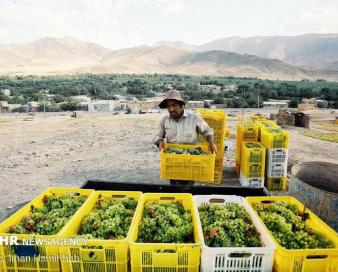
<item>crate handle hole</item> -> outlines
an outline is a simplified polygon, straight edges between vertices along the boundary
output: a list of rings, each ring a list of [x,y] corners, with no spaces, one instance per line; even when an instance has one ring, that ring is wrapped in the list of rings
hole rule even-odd
[[[98,246],[93,248],[89,246],[81,246],[80,249],[82,252],[92,252],[101,251],[103,250],[103,246]]]
[[[305,258],[309,259],[325,259],[329,256],[325,255],[310,255]]]
[[[160,197],[160,200],[175,200],[175,198],[173,197]]]
[[[78,192],[72,192],[67,194],[70,196],[80,196],[80,193]]]
[[[110,197],[115,198],[123,198],[127,196],[125,195],[113,195]]]
[[[231,258],[246,258],[251,257],[252,254],[250,253],[230,253],[229,256]]]
[[[270,204],[275,202],[271,200],[270,200],[262,200],[261,203],[264,204]]]
[[[162,254],[166,254],[170,253],[168,254],[173,253],[171,254],[177,253],[177,250],[175,249],[156,249],[155,248],[154,253],[160,254],[158,253]]]
[[[225,201],[226,200],[222,199],[213,198],[209,200],[209,203],[224,203]]]

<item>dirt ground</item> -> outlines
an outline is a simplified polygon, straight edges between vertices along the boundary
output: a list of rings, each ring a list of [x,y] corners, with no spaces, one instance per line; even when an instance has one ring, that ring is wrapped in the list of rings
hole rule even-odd
[[[42,113],[31,116],[24,114],[0,114],[0,215],[5,208],[31,199],[50,186],[78,187],[86,180],[91,179],[114,180],[136,182],[160,182],[159,171],[159,153],[153,144],[154,137],[160,117],[164,112],[159,114],[125,115],[113,115],[109,113],[100,113],[96,114],[80,113],[78,118],[70,118],[70,113],[48,114],[46,119]],[[287,128],[290,132],[289,161],[289,171],[295,163],[314,160],[338,163],[338,144],[303,136],[300,132],[303,128]],[[228,116],[227,126],[231,128],[231,138],[226,141],[227,149],[224,162],[225,167],[223,184],[240,185],[235,178],[233,169],[235,157],[235,126],[238,118],[234,116]],[[319,121],[333,120],[338,111],[310,111],[312,120]],[[240,110],[226,109],[227,113],[233,115],[239,114]],[[326,128],[311,122],[311,128],[320,130]],[[255,110],[246,110],[246,114],[253,114]],[[270,112],[266,111],[266,117]]]

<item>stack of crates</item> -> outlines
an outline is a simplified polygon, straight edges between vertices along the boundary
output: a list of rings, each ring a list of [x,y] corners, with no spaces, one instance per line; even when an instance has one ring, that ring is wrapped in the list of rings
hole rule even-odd
[[[238,175],[240,174],[241,154],[242,144],[244,141],[255,142],[258,140],[258,128],[257,124],[251,121],[239,121],[238,123],[237,121],[237,126],[236,131],[237,129],[236,142],[236,163],[235,168]]]
[[[280,130],[280,127],[275,121],[264,119],[261,118],[256,121],[258,128],[258,139],[260,142],[261,138],[261,129],[264,128],[272,128],[277,129],[279,128]]]
[[[266,163],[266,185],[267,189],[271,191],[275,191],[286,190],[287,171],[288,153],[289,135],[288,131],[284,130],[280,128],[273,128],[261,127],[261,143],[265,146],[267,150]]]
[[[251,115],[253,116],[249,116],[249,120],[255,122],[257,122],[261,120],[266,120],[264,116],[260,115]]]
[[[214,183],[220,184],[222,181],[223,164],[224,154],[224,149],[226,133],[226,114],[224,110],[214,109],[204,109],[200,108],[202,109],[197,109],[198,114],[203,118],[214,131],[214,142],[217,146],[217,150],[215,162],[214,175]],[[199,142],[201,144],[208,144],[204,137],[200,135]]]
[[[250,142],[244,141],[242,143],[241,152],[240,175],[240,182],[242,186],[256,187],[261,188],[259,187],[264,187],[265,161],[266,149],[261,143],[257,142]]]

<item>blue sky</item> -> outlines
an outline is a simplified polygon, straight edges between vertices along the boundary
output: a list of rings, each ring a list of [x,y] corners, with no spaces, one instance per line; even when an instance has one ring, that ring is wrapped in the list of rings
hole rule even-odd
[[[0,0],[0,43],[16,43],[27,42],[44,37],[60,37],[68,35],[84,40],[96,42],[113,49],[136,46],[143,44],[151,45],[158,41],[165,40],[175,41],[179,40],[195,44],[201,44],[219,38],[231,36],[239,36],[243,37],[269,35],[295,35],[309,33],[338,33],[338,0],[208,0],[47,0]]]

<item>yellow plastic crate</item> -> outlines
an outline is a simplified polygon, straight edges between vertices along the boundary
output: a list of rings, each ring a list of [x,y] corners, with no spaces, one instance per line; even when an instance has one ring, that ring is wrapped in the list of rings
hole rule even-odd
[[[244,142],[237,139],[236,140],[236,161],[240,166],[241,156],[241,152],[242,142]]]
[[[215,161],[214,178],[214,183],[219,184],[223,183],[222,182],[223,166],[223,158],[218,159],[217,157]]]
[[[275,121],[266,119],[261,119],[257,120],[258,127],[259,126],[269,128],[280,128],[280,127]]]
[[[131,271],[135,272],[152,271],[174,271],[197,272],[199,271],[201,248],[201,244],[196,212],[194,206],[192,196],[191,194],[171,194],[159,193],[157,194],[145,193],[141,201],[141,205],[134,224],[132,228],[132,232],[129,247],[130,245],[131,263]],[[139,243],[135,241],[138,239],[138,229],[142,218],[145,201],[158,201],[161,203],[176,201],[181,202],[185,209],[191,211],[194,230],[194,243],[187,244],[163,243]],[[160,252],[165,249],[168,252]]]
[[[204,145],[193,145],[171,144],[167,144],[160,154],[161,166],[161,179],[185,180],[212,183],[214,182],[214,176],[215,154],[211,154],[208,149],[208,146]],[[186,149],[192,148],[196,148],[200,147],[204,152],[208,152],[210,155],[198,155],[176,154],[165,153],[165,150],[170,147]]]
[[[236,162],[235,163],[235,170],[237,175],[239,176],[240,174],[240,164]]]
[[[287,177],[282,177],[274,178],[266,177],[266,188],[270,191],[285,191],[286,189]]]
[[[225,134],[219,139],[223,139],[219,141],[214,141],[214,142],[216,146],[217,147],[216,158],[223,158],[224,156],[225,137]],[[199,144],[204,145],[209,145],[209,143],[203,138],[205,137],[199,136]],[[217,134],[216,135],[217,137]]]
[[[280,129],[266,128],[262,127],[261,130],[261,143],[267,148],[288,148],[289,142],[289,132],[285,130]]]
[[[260,143],[258,142],[246,142],[246,141],[242,143],[241,158],[241,165],[244,163],[265,163],[266,148]]]
[[[53,239],[66,237],[69,229],[72,225],[77,214],[81,213],[94,190],[81,189],[75,188],[49,188],[7,219],[0,224],[0,236],[5,237],[16,236],[19,240],[26,239],[47,239],[51,241]],[[32,206],[37,207],[44,207],[43,201],[44,195],[52,195],[54,194],[58,196],[69,194],[71,194],[88,197],[87,199],[79,209],[69,220],[61,230],[57,234],[51,235],[19,234],[12,234],[6,233],[9,227],[19,223],[23,217],[29,214]],[[17,272],[33,271],[42,272],[55,272],[60,271],[59,252],[60,245],[44,245],[22,246],[4,245],[0,245],[0,271]],[[24,256],[19,259],[18,256]],[[33,257],[35,254],[37,257]]]
[[[111,240],[93,239],[87,240],[85,245],[74,245],[60,247],[60,254],[65,257],[65,261],[61,261],[62,271],[75,272],[107,271],[122,272],[128,271],[129,253],[129,240],[131,233],[131,229],[133,225],[140,206],[140,201],[142,196],[142,192],[112,191],[98,191],[93,194],[83,210],[75,217],[73,223],[69,228],[67,237],[71,238],[75,238],[80,229],[83,220],[95,207],[100,195],[104,198],[119,198],[128,197],[132,198],[138,202],[127,236],[123,239],[119,240]]]
[[[198,109],[197,112],[208,124],[208,125],[214,129],[214,131],[218,131],[221,133],[223,133],[225,128],[226,120],[226,114],[223,110],[209,109]]]
[[[231,134],[231,132],[230,128],[225,128],[225,136],[226,138],[230,138]]]
[[[215,131],[214,129],[214,136],[213,134],[214,142],[217,146],[223,146],[224,148],[225,134],[225,129],[223,132]],[[208,144],[208,142],[203,135],[199,135],[199,144]]]
[[[262,120],[257,120],[258,130],[258,140],[261,140],[261,129],[264,128],[277,129],[281,129],[281,128],[275,121],[264,119],[260,119]]]
[[[236,161],[240,166],[241,160],[241,152],[242,142],[245,141],[257,141],[258,137],[258,126],[254,123],[250,121],[239,121],[238,123],[237,121],[237,125],[236,132],[237,130],[236,141]]]
[[[266,120],[266,118],[264,116],[260,115],[251,115],[253,116],[249,116],[249,120],[255,122],[259,121],[260,120]]]
[[[225,112],[221,113],[218,114],[213,112],[213,110],[207,111],[203,110],[202,112],[198,111],[200,115],[213,130],[214,132],[213,139],[214,137],[214,143],[218,146],[223,146],[224,149],[225,130],[226,122],[226,116]],[[202,144],[209,144],[201,134],[199,137],[199,143]]]
[[[236,161],[239,165],[241,163],[241,159],[242,143],[245,142],[241,140],[237,139],[236,140]],[[244,141],[248,141],[256,142],[258,140],[254,139],[248,139]]]
[[[214,176],[214,183],[217,184],[221,184],[222,182],[222,178],[223,172],[221,171],[216,171],[215,169]]]
[[[241,121],[237,122],[237,127],[236,129],[237,133],[236,138],[240,141],[248,140],[253,141],[257,141],[258,137],[258,127],[256,123],[249,121]]]
[[[275,252],[274,265],[274,270],[277,272],[338,272],[338,234],[295,198],[287,196],[275,196],[271,197],[246,197],[246,200],[254,211],[251,204],[258,203],[263,203],[267,206],[276,201],[282,201],[296,205],[299,211],[305,212],[309,214],[309,218],[305,223],[316,232],[323,235],[334,243],[335,248],[331,249],[287,249],[280,246],[266,226],[264,225],[265,229],[273,240],[277,248]],[[260,218],[258,219],[264,224]]]
[[[240,170],[246,178],[264,178],[265,170],[265,163],[244,163],[242,164],[241,162],[240,169]]]
[[[202,108],[198,108],[197,111],[199,114],[204,115],[217,115],[221,116],[226,115],[225,111],[221,109],[212,109]]]
[[[245,177],[248,178],[264,178],[265,170],[265,154],[266,150],[264,146],[257,142],[243,142],[242,144],[240,169]]]

